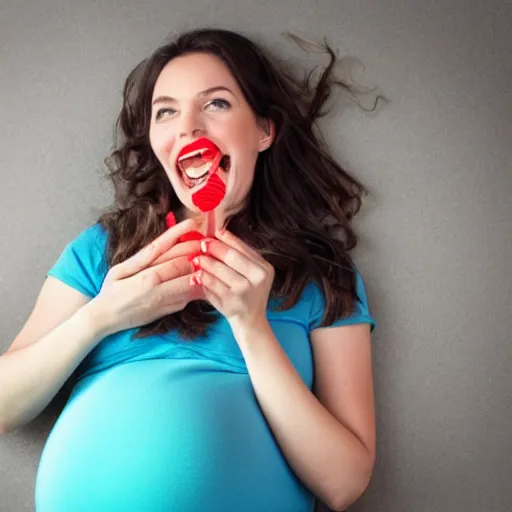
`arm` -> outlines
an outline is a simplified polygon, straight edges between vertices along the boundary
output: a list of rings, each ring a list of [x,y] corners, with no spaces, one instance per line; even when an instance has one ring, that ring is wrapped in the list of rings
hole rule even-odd
[[[0,433],[7,433],[31,421],[47,406],[83,359],[105,335],[101,329],[102,322],[92,300],[79,309],[71,316],[38,340],[20,348],[12,348],[0,357]]]
[[[359,498],[369,484],[375,457],[375,426],[370,353],[370,330],[367,324],[316,329],[312,331],[311,338],[315,359],[315,396],[304,383],[276,339],[269,324],[265,322],[253,329],[237,328],[233,331],[244,356],[258,401],[287,460],[298,476],[324,503],[334,510],[343,510]]]
[[[324,503],[336,510],[343,510],[360,496],[369,483],[374,463],[374,431],[373,390],[370,351],[370,322],[353,323],[356,318],[372,319],[368,315],[351,316],[353,324],[326,328],[313,328],[310,336],[314,351],[318,399],[307,387],[276,339],[266,316],[269,294],[274,278],[274,268],[256,251],[230,232],[217,232],[217,239],[202,241],[201,250],[206,255],[193,259],[200,269],[194,276],[197,284],[202,285],[206,299],[227,318],[245,360],[256,396],[266,418],[287,460],[298,476]]]
[[[103,338],[118,331],[147,324],[156,319],[181,309],[189,302],[200,297],[198,291],[190,293],[189,276],[191,268],[188,256],[195,248],[177,245],[175,241],[196,225],[194,221],[187,220],[165,231],[162,235],[128,259],[110,268],[104,280],[99,294],[91,298],[49,275],[43,286],[33,311],[24,327],[6,353],[0,357],[0,433],[5,433],[29,422],[45,408],[84,358]],[[97,265],[96,261],[91,262],[91,243],[86,237],[78,241],[86,247],[68,247],[62,258],[66,279],[70,279],[70,269],[74,269],[72,281],[76,283],[77,276],[86,283],[95,278],[94,269]],[[175,254],[160,264],[148,268],[159,256]],[[87,278],[83,275],[84,260],[88,265],[89,274]],[[85,256],[78,258],[77,253]]]

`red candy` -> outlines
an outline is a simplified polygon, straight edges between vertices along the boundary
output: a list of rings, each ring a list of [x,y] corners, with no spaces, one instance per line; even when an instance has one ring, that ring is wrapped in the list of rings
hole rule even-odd
[[[181,236],[178,240],[180,242],[184,242],[197,240],[201,240],[205,236],[203,234],[197,231],[191,231]]]
[[[213,210],[220,204],[225,194],[225,186],[223,182],[215,172],[208,180],[205,186],[199,190],[199,191],[192,195],[192,201],[201,211],[206,212]]]
[[[201,240],[204,236],[203,234],[197,231],[191,231],[179,237],[178,242],[184,242],[197,240]],[[171,210],[165,217],[166,223],[168,229],[176,225],[176,219],[174,214]]]
[[[167,227],[168,229],[176,225],[176,219],[174,214],[171,210],[166,216],[165,218]]]
[[[222,157],[221,153],[212,142],[207,139],[203,138],[181,149],[180,156],[195,149],[202,149],[206,147],[207,151],[203,153],[202,157],[207,160],[213,159],[210,177],[204,186],[198,191],[192,194],[192,202],[196,206],[203,212],[212,212],[220,203],[224,197],[226,190],[225,184],[217,174],[217,170]],[[203,239],[204,235],[196,230],[185,234],[178,239],[179,242],[183,242]],[[172,211],[166,215],[166,224],[168,229],[176,225],[176,219]],[[214,231],[213,212],[208,215],[208,232]]]

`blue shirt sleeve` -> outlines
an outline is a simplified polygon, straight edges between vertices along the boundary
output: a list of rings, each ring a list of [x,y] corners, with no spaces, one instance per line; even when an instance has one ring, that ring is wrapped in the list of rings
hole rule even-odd
[[[371,332],[373,332],[377,324],[370,312],[363,280],[361,274],[356,269],[356,291],[360,301],[356,300],[352,314],[342,319],[337,320],[328,327],[358,324],[359,323],[369,323]],[[322,321],[325,309],[325,299],[321,289],[315,284],[313,295],[312,306],[310,317],[309,329],[310,331],[319,327]]]
[[[53,266],[47,273],[91,298],[98,295],[107,272],[106,249],[107,235],[101,224],[95,224],[81,232],[75,239],[68,243]]]

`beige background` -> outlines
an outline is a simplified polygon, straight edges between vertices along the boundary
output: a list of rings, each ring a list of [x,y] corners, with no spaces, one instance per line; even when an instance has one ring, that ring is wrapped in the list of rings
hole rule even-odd
[[[372,192],[356,222],[362,240],[354,255],[366,281],[370,304],[379,324],[373,339],[378,425],[378,460],[371,486],[353,510],[397,512],[510,511],[512,460],[511,335],[512,299],[512,157],[512,2],[444,0],[280,1],[138,1],[0,0],[0,213],[0,350],[6,349],[27,318],[46,273],[67,242],[95,220],[100,208],[110,203],[111,189],[100,177],[120,105],[122,84],[130,69],[165,39],[169,32],[206,24],[240,30],[286,55],[299,57],[303,63],[326,62],[305,56],[279,34],[289,29],[310,38],[326,36],[342,55],[357,56],[367,65],[359,80],[377,84],[391,102],[376,114],[366,114],[344,100],[322,125],[337,157],[369,187]],[[0,438],[0,512],[33,511],[34,480],[40,453],[57,409],[51,408],[27,428]]]

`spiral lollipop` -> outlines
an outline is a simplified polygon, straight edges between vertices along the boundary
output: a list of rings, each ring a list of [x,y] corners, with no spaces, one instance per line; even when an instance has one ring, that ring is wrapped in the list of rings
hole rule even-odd
[[[182,179],[186,187],[190,189],[199,188],[192,193],[192,203],[206,214],[207,223],[206,236],[214,236],[216,230],[214,210],[221,202],[225,195],[226,189],[225,185],[217,172],[224,157],[221,151],[212,141],[203,137],[184,147],[178,155],[176,165],[179,170]],[[194,231],[180,237],[179,241],[196,240],[204,237],[201,233]],[[177,222],[170,211],[166,219],[168,228]]]

